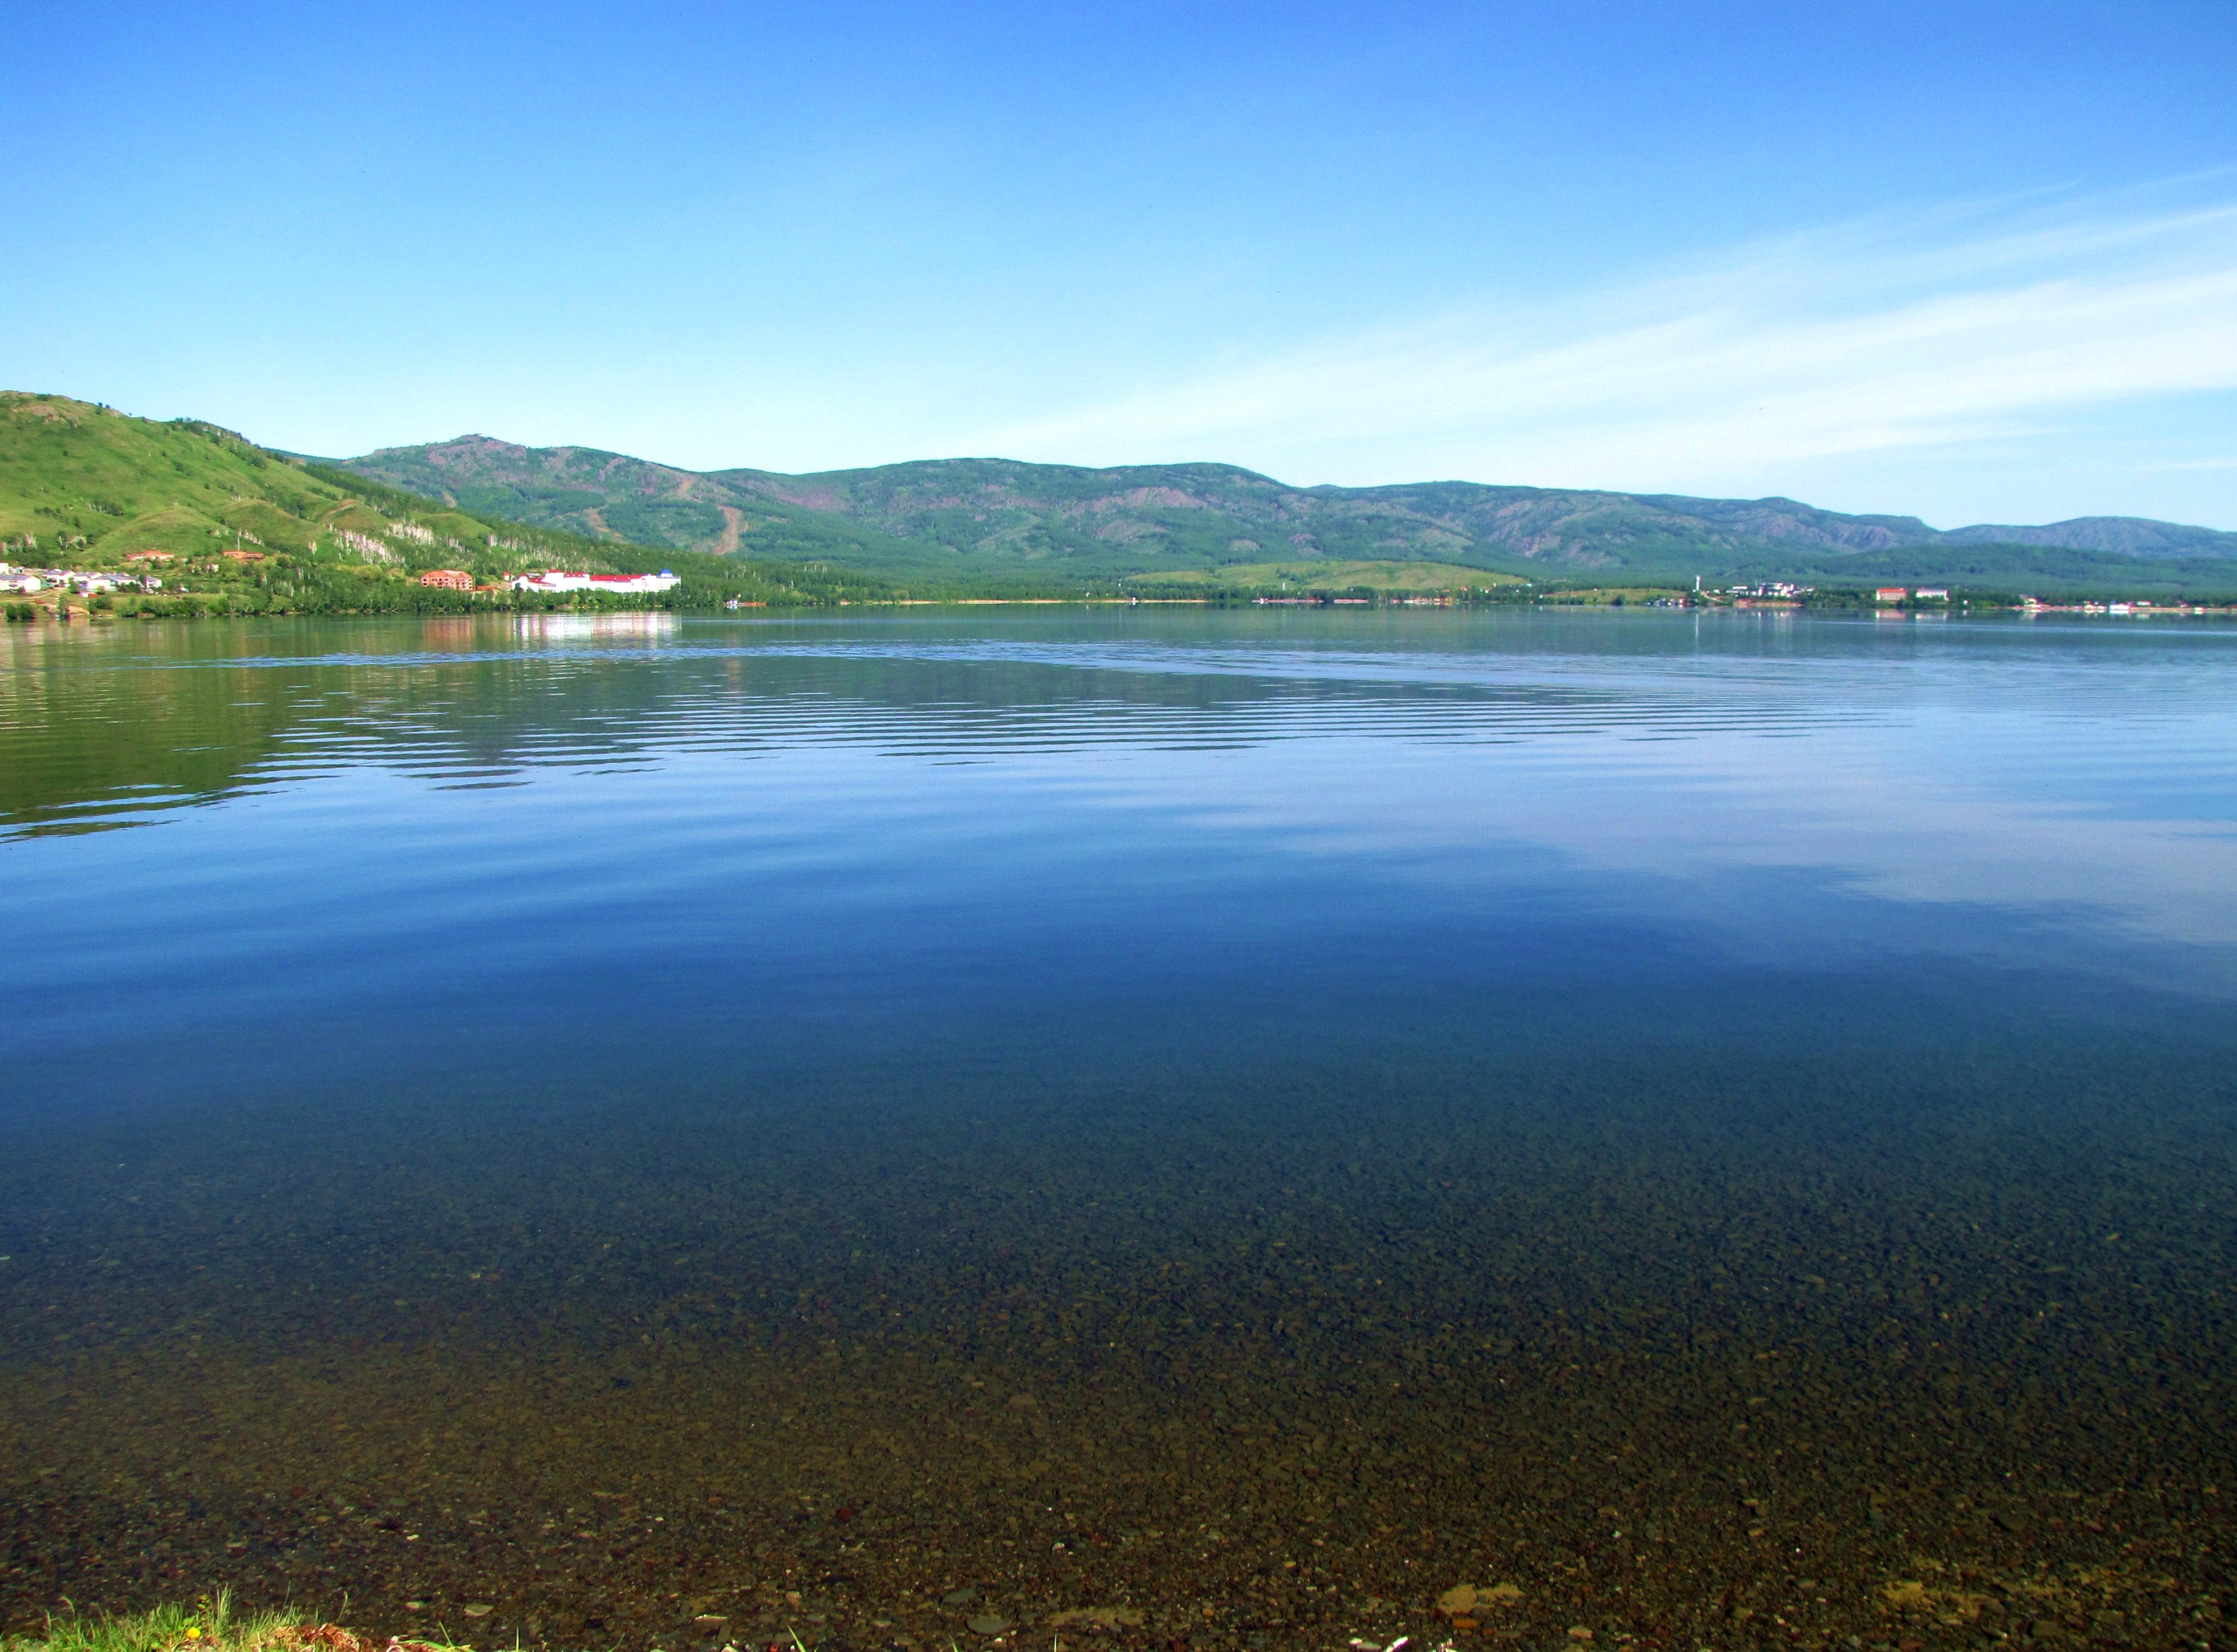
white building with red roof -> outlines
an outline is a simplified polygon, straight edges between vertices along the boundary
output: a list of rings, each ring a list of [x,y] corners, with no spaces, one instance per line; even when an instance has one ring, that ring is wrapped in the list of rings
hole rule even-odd
[[[551,571],[513,578],[510,584],[518,591],[544,592],[599,591],[620,594],[657,593],[669,591],[682,582],[679,577],[664,569],[657,574],[602,574],[582,572]]]

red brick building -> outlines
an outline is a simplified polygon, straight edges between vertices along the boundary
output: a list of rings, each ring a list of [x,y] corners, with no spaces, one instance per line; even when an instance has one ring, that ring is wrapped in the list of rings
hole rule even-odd
[[[472,574],[462,571],[445,569],[438,569],[421,573],[418,583],[426,587],[437,587],[471,591],[475,585]]]

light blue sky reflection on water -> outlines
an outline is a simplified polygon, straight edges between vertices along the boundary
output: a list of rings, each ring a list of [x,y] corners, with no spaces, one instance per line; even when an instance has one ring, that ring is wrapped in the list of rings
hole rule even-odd
[[[1787,1036],[1833,1028],[1825,982],[1860,983],[1856,1015],[2107,1014],[2137,995],[2221,1006],[2237,984],[2237,629],[1867,622],[1745,616],[981,612],[851,620],[157,628],[5,644],[0,748],[19,769],[3,842],[15,941],[0,968],[17,1049],[16,1107],[388,1080],[441,1087],[446,1074],[653,1075],[736,1057],[932,1047],[967,1025],[1005,1038],[1103,1017],[1173,1038],[1407,1037],[1442,1019],[1545,1024],[1547,1016],[1758,1037],[1794,993]],[[628,1054],[560,1055],[554,1044],[617,1029]],[[186,784],[168,766],[179,750],[221,758]]]

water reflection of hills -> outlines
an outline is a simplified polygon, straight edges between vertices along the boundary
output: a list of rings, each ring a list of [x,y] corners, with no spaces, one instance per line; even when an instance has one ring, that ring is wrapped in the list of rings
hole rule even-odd
[[[670,614],[100,628],[8,636],[0,656],[0,836],[104,829],[353,765],[381,764],[442,784],[518,783],[538,769],[643,763],[676,751],[757,753],[835,744],[950,761],[1099,747],[1220,748],[1300,737],[1365,737],[1477,743],[1610,729],[1664,737],[1716,728],[1792,729],[1825,716],[1732,684],[1626,682],[1607,658],[1562,677],[1435,651],[1300,652],[1218,624],[1097,637],[1053,628],[991,634],[984,624],[948,621],[752,627],[681,622]]]

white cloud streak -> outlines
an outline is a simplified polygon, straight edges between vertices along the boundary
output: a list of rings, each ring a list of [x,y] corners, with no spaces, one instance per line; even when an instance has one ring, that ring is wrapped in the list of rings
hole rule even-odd
[[[1679,270],[1545,302],[1494,301],[1227,362],[1194,375],[1145,383],[1119,397],[981,432],[971,450],[1087,462],[1158,457],[1226,457],[1297,479],[1370,483],[1430,476],[1706,489],[1726,479],[1761,476],[1814,461],[2028,438],[2150,399],[2237,389],[2237,205],[2149,213],[2100,203],[1887,218],[1746,246]]]

